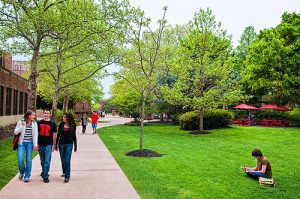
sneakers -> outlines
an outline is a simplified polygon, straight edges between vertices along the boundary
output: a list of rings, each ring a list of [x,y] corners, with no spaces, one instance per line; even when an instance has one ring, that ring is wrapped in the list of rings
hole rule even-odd
[[[62,174],[61,177],[65,177],[65,174]]]
[[[44,178],[43,181],[45,183],[49,183],[49,179],[48,178]]]
[[[29,178],[24,178],[24,182],[26,183],[30,181]]]
[[[20,174],[18,178],[20,179],[18,180],[22,180],[24,176],[24,174]]]
[[[65,178],[64,181],[66,183],[68,183],[69,182],[69,178]]]

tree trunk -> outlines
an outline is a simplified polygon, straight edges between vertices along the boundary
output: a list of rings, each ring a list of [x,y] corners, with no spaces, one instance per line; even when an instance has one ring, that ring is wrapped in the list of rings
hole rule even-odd
[[[160,120],[162,123],[164,119],[163,118],[163,113],[161,113],[160,116]]]
[[[29,79],[29,85],[30,95],[29,106],[32,111],[36,111],[36,107],[37,91],[37,76],[38,78],[37,64],[39,56],[39,47],[35,47],[34,50],[31,62],[30,74]]]
[[[64,95],[63,108],[63,112],[67,112],[68,110],[69,96],[67,93],[65,94]]]
[[[144,122],[145,112],[144,114],[145,110],[144,111],[145,107],[145,99],[142,100],[141,116],[141,120],[140,133],[140,150],[144,149],[143,148],[143,130]]]
[[[200,115],[199,126],[199,130],[202,131],[204,130],[203,125],[204,127],[203,123],[204,111],[202,107],[200,110]]]
[[[57,89],[56,88],[53,95],[52,110],[52,115],[51,117],[52,121],[58,122],[56,121],[57,111],[57,107],[59,95],[59,90]]]

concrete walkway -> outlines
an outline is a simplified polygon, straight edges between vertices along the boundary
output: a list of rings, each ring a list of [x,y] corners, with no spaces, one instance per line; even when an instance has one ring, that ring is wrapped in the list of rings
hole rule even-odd
[[[85,136],[81,132],[81,127],[77,127],[78,152],[72,154],[71,171],[71,177],[69,183],[63,183],[64,178],[60,177],[62,173],[59,152],[55,151],[53,152],[50,171],[49,183],[47,184],[43,182],[40,176],[41,171],[40,160],[39,156],[35,157],[33,161],[31,179],[29,183],[25,183],[19,180],[17,174],[0,192],[0,199],[7,199],[25,198],[38,199],[42,198],[51,199],[63,198],[70,199],[81,199],[85,198],[92,199],[138,199],[139,197],[137,193],[106,147],[97,135],[93,135],[92,132],[91,124],[89,124]],[[105,123],[98,123],[98,128],[120,124],[130,121],[132,119],[108,116],[104,119],[99,119]]]

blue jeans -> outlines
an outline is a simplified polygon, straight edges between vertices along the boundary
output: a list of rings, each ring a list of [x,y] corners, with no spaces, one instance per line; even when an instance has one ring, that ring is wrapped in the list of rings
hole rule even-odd
[[[42,177],[44,178],[48,178],[49,176],[50,165],[51,161],[52,151],[52,145],[47,145],[45,146],[39,146],[39,154],[41,163],[42,171]]]
[[[18,164],[19,170],[21,175],[25,174],[24,178],[30,178],[31,174],[32,164],[32,159],[33,143],[31,142],[23,142],[22,145],[18,145],[17,152]],[[24,153],[26,153],[26,167],[24,164]]]
[[[246,174],[250,177],[257,179],[260,177],[267,178],[271,178],[269,176],[258,171],[253,171],[252,173],[246,172]]]
[[[71,158],[73,146],[73,144],[60,144],[59,146],[59,150],[61,159],[62,169],[63,174],[65,174],[65,178],[70,178],[71,162]]]

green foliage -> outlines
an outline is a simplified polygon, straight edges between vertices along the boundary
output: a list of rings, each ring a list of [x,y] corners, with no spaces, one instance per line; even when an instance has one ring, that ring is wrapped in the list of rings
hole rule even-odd
[[[131,115],[135,115],[135,114],[140,112],[141,99],[141,95],[129,84],[123,79],[116,81],[116,83],[111,87],[111,92],[112,96],[110,102],[114,107],[115,107],[121,112],[126,115],[128,114]]]
[[[232,88],[238,89],[234,84],[230,84],[228,80],[231,76],[233,69],[233,62],[230,58],[231,48],[231,41],[225,30],[221,29],[221,24],[216,21],[215,17],[210,9],[205,10],[201,9],[197,12],[196,12],[188,30],[186,35],[181,40],[177,55],[177,63],[171,68],[171,74],[178,78],[176,82],[171,89],[169,88],[165,89],[165,92],[168,93],[166,97],[169,103],[175,105],[180,104],[187,108],[201,111],[213,107],[225,104],[242,95],[233,90]],[[200,130],[203,130],[202,114],[200,111]]]
[[[294,13],[284,13],[281,22],[277,27],[261,31],[256,40],[249,47],[245,63],[246,68],[243,80],[243,84],[251,94],[256,95],[265,96],[263,95],[269,96],[269,101],[278,104],[300,104],[300,72],[299,68],[300,64],[300,56],[299,52],[300,44],[300,14]]]
[[[233,112],[229,110],[217,109],[212,109],[204,112],[204,129],[212,129],[228,127],[231,123],[231,119],[232,120],[234,116]],[[199,128],[199,119],[200,111],[196,110],[198,111],[193,111],[182,114],[179,118],[180,125],[182,129],[189,130],[194,130]]]
[[[259,110],[261,111],[257,111],[256,115],[255,113],[255,118],[258,119],[269,119],[269,118],[271,119],[288,120],[289,118],[288,112],[284,111],[280,111],[266,110]]]
[[[176,113],[178,114],[173,114],[170,116],[172,120],[172,123],[175,125],[179,125],[180,123],[179,119],[182,114],[180,113]]]
[[[61,122],[62,120],[62,119],[64,112],[62,110],[58,109],[57,108],[56,121],[57,124]]]
[[[245,60],[248,52],[248,48],[251,44],[256,38],[256,33],[253,26],[249,26],[247,27],[246,27],[242,34],[238,45],[236,49],[236,53],[239,58],[243,60]]]
[[[300,125],[300,108],[295,108],[291,111],[289,111],[289,117],[292,124],[299,127]]]
[[[211,130],[212,133],[204,136],[197,136],[191,135],[175,126],[169,125],[154,125],[150,124],[145,127],[145,148],[150,148],[165,155],[159,158],[138,158],[125,156],[126,153],[139,147],[136,139],[139,128],[127,126],[115,126],[101,129],[100,137],[116,160],[138,193],[141,198],[148,199],[242,199],[285,199],[300,198],[300,193],[297,187],[300,187],[300,175],[298,175],[300,162],[300,130],[295,128],[232,127],[231,128]],[[259,185],[258,181],[247,178],[245,174],[239,167],[243,164],[253,168],[256,164],[256,160],[251,155],[252,149],[259,148],[270,161],[272,165],[273,174],[276,181],[276,187],[272,188]]]

